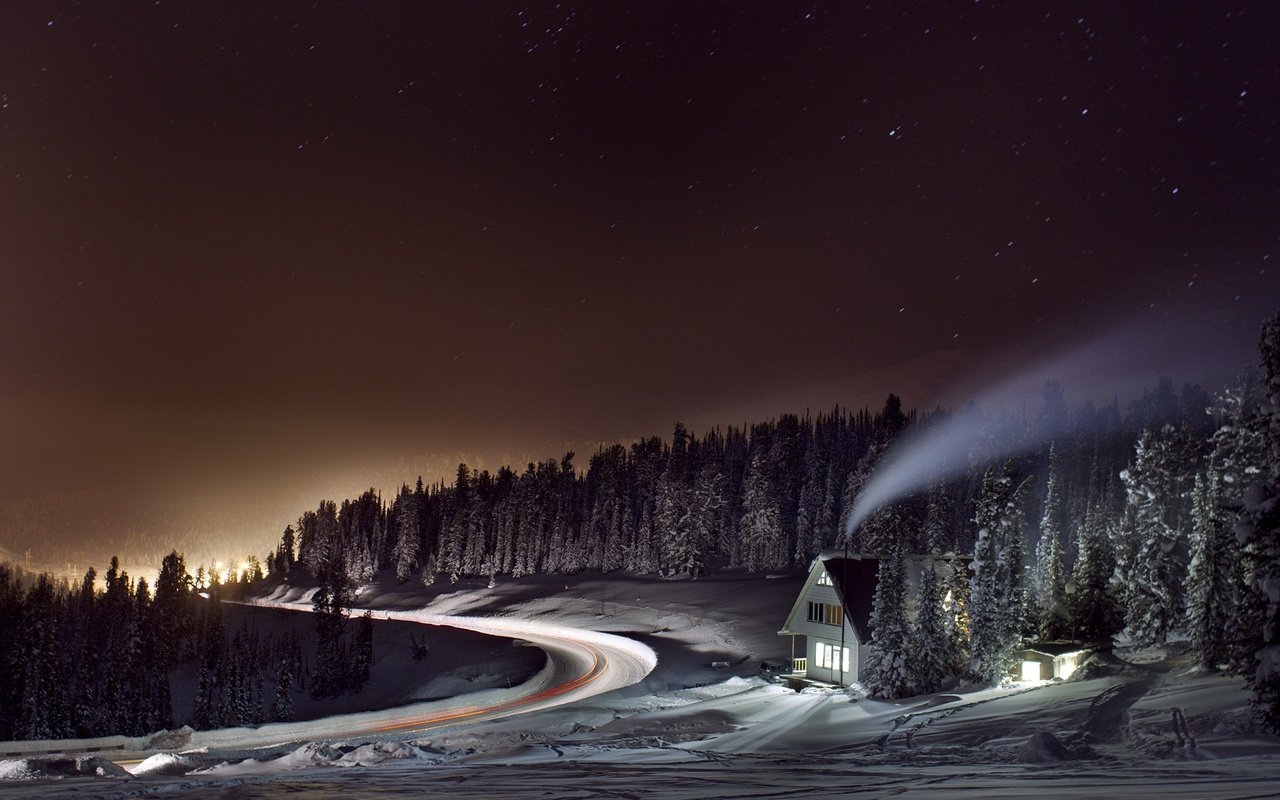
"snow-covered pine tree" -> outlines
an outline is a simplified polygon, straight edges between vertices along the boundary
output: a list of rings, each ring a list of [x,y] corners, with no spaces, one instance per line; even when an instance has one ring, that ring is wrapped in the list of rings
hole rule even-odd
[[[1264,463],[1260,475],[1244,493],[1244,507],[1236,527],[1236,533],[1242,545],[1242,557],[1247,563],[1247,573],[1252,579],[1248,587],[1261,610],[1254,669],[1248,677],[1259,716],[1274,730],[1280,730],[1280,312],[1264,325],[1260,339],[1260,352],[1266,403],[1257,418],[1263,443]]]
[[[923,532],[926,552],[937,555],[952,551],[954,547],[954,538],[950,524],[953,505],[951,497],[942,486],[936,486],[929,494],[924,521]]]
[[[1090,504],[1078,531],[1077,557],[1072,576],[1074,592],[1071,596],[1071,619],[1073,635],[1088,640],[1109,640],[1116,630],[1117,609],[1111,594],[1110,583],[1115,561],[1101,506]]]
[[[1167,425],[1159,436],[1144,430],[1136,445],[1134,463],[1121,474],[1133,512],[1138,544],[1125,593],[1126,632],[1135,643],[1142,645],[1163,644],[1182,619],[1185,600],[1183,590],[1186,576],[1185,541],[1181,512],[1184,477],[1194,469],[1194,461],[1184,443],[1184,434]]]
[[[20,714],[17,724],[18,739],[50,739],[57,735],[55,707],[60,698],[56,604],[53,585],[46,574],[40,574],[28,594],[23,608],[22,623],[23,636],[17,653],[4,653],[6,659],[17,657],[19,661],[21,688]]]
[[[892,502],[878,508],[865,519],[852,534],[852,544],[856,551],[882,556],[890,551],[906,533],[913,530],[917,527],[908,516],[906,504],[902,502]]]
[[[931,559],[924,561],[917,593],[917,612],[910,650],[911,654],[910,662],[914,683],[913,693],[930,693],[938,690],[943,681],[954,674],[957,659],[954,650],[954,643],[945,618],[944,601],[946,587],[936,569],[936,563]]]
[[[1063,566],[1061,536],[1062,499],[1061,476],[1056,445],[1050,444],[1048,475],[1043,511],[1039,526],[1040,538],[1037,548],[1036,579],[1034,583],[1035,605],[1038,611],[1037,626],[1041,639],[1054,640],[1063,638],[1069,634],[1069,615],[1066,592],[1066,578]]]
[[[397,581],[404,584],[412,577],[419,566],[421,543],[419,508],[419,496],[409,490],[407,486],[403,486],[395,502],[396,537],[392,556]]]
[[[968,671],[970,655],[971,623],[969,614],[970,602],[970,575],[966,562],[958,558],[949,560],[949,570],[947,574],[944,611],[950,642],[950,648],[954,661],[951,667],[952,674],[961,674]]]
[[[814,529],[813,533],[814,543],[819,547],[819,551],[835,542],[837,536],[836,527],[838,523],[837,503],[839,499],[838,472],[835,462],[831,461],[826,466],[823,499],[814,522]]]
[[[650,574],[658,571],[658,559],[655,539],[653,517],[653,502],[646,502],[643,506],[635,533],[635,539],[631,548],[631,564],[629,571],[641,574]]]
[[[672,575],[679,571],[680,565],[685,561],[691,533],[690,511],[692,503],[686,472],[688,459],[687,449],[688,437],[684,426],[677,422],[673,433],[672,442],[666,466],[658,482],[653,521],[658,539],[659,571],[665,575]]]
[[[294,679],[292,661],[287,654],[281,656],[276,662],[276,682],[274,698],[270,713],[270,722],[285,722],[292,721],[294,714],[294,704],[292,690]]]
[[[198,730],[205,730],[213,727],[214,712],[213,707],[213,688],[207,665],[202,662],[200,666],[191,725]]]
[[[899,543],[893,547],[887,557],[880,561],[870,621],[871,639],[862,674],[862,683],[870,696],[893,699],[911,694],[917,680],[911,663],[913,652],[913,638],[907,617],[908,581],[905,558],[902,547]]]
[[[796,547],[794,557],[794,563],[801,565],[810,563],[821,551],[823,546],[821,529],[818,521],[822,511],[826,487],[826,460],[822,458],[817,446],[812,446],[805,452],[805,478],[801,488],[797,507],[796,530]]]
[[[784,567],[788,564],[790,555],[787,551],[785,537],[781,528],[781,516],[779,504],[770,475],[771,471],[767,450],[761,446],[754,454],[744,483],[743,498],[743,514],[741,522],[741,566],[748,571],[762,571]]]
[[[676,571],[695,577],[705,572],[712,549],[719,536],[719,525],[721,508],[723,504],[723,476],[714,464],[707,464],[699,472],[692,487],[691,506],[689,513],[689,538],[681,553],[681,559],[676,565]]]
[[[1208,471],[1219,478],[1218,510],[1229,535],[1223,542],[1230,547],[1235,566],[1232,581],[1236,603],[1234,611],[1227,619],[1227,630],[1224,635],[1229,644],[1228,668],[1235,674],[1251,674],[1256,668],[1255,655],[1259,648],[1266,599],[1257,591],[1253,575],[1254,559],[1243,551],[1243,544],[1234,534],[1235,523],[1245,507],[1245,493],[1262,479],[1267,464],[1266,424],[1262,419],[1264,404],[1263,390],[1254,371],[1250,370],[1241,375],[1234,386],[1228,387],[1207,410],[1218,426],[1210,438],[1211,449],[1208,459]]]
[[[1012,653],[1019,636],[1023,572],[1020,553],[1020,513],[1012,478],[1007,467],[1003,472],[990,467],[985,473],[975,512],[975,523],[977,530],[969,601],[971,673],[976,679],[995,684],[1005,675],[1012,661]]]
[[[457,581],[462,573],[464,548],[469,532],[469,517],[468,513],[472,479],[469,467],[464,463],[460,463],[457,468],[453,490],[446,502],[445,519],[440,529],[436,568],[438,572],[448,574],[453,582]]]
[[[1191,531],[1191,558],[1187,574],[1185,627],[1201,669],[1214,672],[1230,655],[1229,622],[1235,615],[1236,599],[1234,590],[1235,558],[1234,537],[1220,517],[1217,507],[1220,493],[1218,476],[1211,468],[1205,476],[1197,475],[1195,479]]]
[[[349,668],[349,683],[348,687],[351,692],[359,692],[369,680],[374,655],[373,648],[374,635],[372,617],[372,612],[367,611],[359,618],[351,651],[351,662]]]

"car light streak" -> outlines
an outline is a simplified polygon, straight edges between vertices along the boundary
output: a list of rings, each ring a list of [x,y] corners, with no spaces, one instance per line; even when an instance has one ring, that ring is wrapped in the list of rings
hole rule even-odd
[[[454,627],[532,644],[547,653],[547,662],[539,676],[508,690],[482,690],[466,705],[466,695],[417,703],[406,707],[339,715],[306,722],[271,723],[258,728],[233,728],[194,732],[183,747],[157,749],[149,746],[145,737],[117,744],[96,740],[20,743],[24,755],[62,753],[99,754],[124,767],[134,767],[156,752],[223,752],[231,755],[311,741],[332,741],[364,736],[406,737],[459,724],[472,724],[550,708],[636,683],[657,665],[653,649],[625,637],[545,621],[503,617],[467,617],[433,614],[424,610],[378,610],[378,619]],[[260,600],[241,604],[310,613],[310,604],[275,600]]]

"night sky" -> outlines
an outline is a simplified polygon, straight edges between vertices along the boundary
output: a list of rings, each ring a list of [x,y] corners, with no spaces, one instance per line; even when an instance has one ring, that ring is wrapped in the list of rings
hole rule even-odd
[[[597,442],[668,433],[676,418],[702,427],[835,404],[878,404],[891,389],[913,404],[933,404],[968,373],[1021,362],[1093,334],[1135,325],[1159,343],[1142,361],[1212,390],[1249,361],[1259,324],[1280,302],[1280,67],[1277,4],[799,3],[681,3],[194,3],[4,4],[0,14],[0,546],[65,559],[74,540],[95,556],[123,541],[247,542],[258,550],[319,496],[445,475],[460,457],[491,467],[578,450],[580,464]],[[142,523],[138,500],[167,509]]]

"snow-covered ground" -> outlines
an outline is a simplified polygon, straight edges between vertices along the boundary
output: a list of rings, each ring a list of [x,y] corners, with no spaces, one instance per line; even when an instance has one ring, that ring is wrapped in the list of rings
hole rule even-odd
[[[1255,798],[1280,796],[1280,740],[1256,732],[1239,680],[1195,674],[1175,651],[1100,670],[1095,678],[1059,684],[956,691],[891,703],[857,698],[835,691],[794,692],[757,678],[759,662],[786,656],[787,642],[773,634],[798,588],[796,578],[771,580],[723,578],[692,582],[625,579],[514,582],[492,589],[473,586],[441,587],[431,591],[373,586],[360,604],[436,622],[439,614],[484,615],[506,631],[531,636],[554,625],[624,634],[657,651],[659,664],[642,682],[527,713],[392,734],[372,732],[248,753],[237,740],[223,750],[214,733],[180,752],[161,754],[129,766],[134,778],[78,776],[112,771],[109,763],[47,765],[31,760],[0,761],[0,795],[22,797],[276,796],[376,798],[432,791],[458,798],[621,796],[625,797],[1104,797]],[[1180,741],[1174,725],[1175,707],[1187,722]],[[717,660],[733,664],[727,671],[709,666]],[[455,702],[476,703],[472,694]]]

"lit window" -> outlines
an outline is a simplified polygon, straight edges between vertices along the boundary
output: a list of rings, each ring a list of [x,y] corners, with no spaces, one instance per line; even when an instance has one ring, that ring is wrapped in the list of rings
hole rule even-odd
[[[824,569],[819,575],[816,581],[817,585],[826,586],[832,586],[833,584],[830,574]]]
[[[851,668],[851,648],[835,646],[819,642],[815,648],[815,663],[816,667],[830,670],[836,672],[849,673]]]
[[[1041,666],[1039,661],[1032,661],[1028,660],[1022,662],[1021,676],[1023,681],[1028,682],[1037,681],[1041,680]]]
[[[838,605],[825,604],[825,608],[824,623],[831,625],[843,625],[843,608]]]

